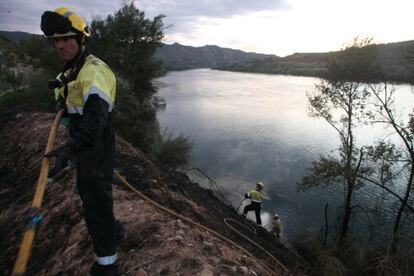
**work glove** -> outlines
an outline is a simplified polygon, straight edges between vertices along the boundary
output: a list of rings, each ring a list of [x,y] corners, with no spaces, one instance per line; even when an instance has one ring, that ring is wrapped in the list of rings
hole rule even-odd
[[[65,99],[61,96],[59,95],[57,100],[56,101],[55,111],[57,112],[61,110],[61,109],[65,109],[66,108]]]
[[[76,156],[76,154],[73,148],[73,142],[70,141],[65,144],[61,146],[56,148],[43,156],[50,158],[54,157],[56,158],[54,167],[50,169],[48,176],[50,178],[54,176],[68,166],[70,166],[74,163],[74,159]]]
[[[52,79],[48,81],[48,86],[50,90],[54,90],[54,89],[63,87],[64,85],[64,84],[61,80],[57,79]]]
[[[245,193],[244,198],[246,199],[250,198],[249,197],[248,193]]]

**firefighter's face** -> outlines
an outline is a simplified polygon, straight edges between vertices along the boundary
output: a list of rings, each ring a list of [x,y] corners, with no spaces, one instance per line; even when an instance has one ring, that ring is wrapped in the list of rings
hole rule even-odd
[[[75,57],[79,50],[79,45],[75,37],[76,36],[69,36],[65,37],[61,37],[53,38],[53,43],[56,49],[60,59],[63,61],[69,61],[73,59]]]

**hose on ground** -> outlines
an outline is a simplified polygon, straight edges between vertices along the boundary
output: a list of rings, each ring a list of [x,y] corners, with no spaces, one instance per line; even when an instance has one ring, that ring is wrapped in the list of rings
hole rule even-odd
[[[139,198],[143,199],[158,209],[169,214],[170,215],[188,223],[195,227],[210,233],[217,237],[223,241],[233,246],[241,251],[253,259],[254,259],[266,269],[272,275],[280,275],[275,272],[261,261],[256,258],[249,252],[245,249],[233,241],[227,238],[215,231],[188,218],[173,211],[159,204],[143,194],[130,184],[116,171],[114,173],[117,178],[130,190],[137,194]],[[276,258],[272,256],[272,259],[276,259],[276,263],[280,265],[280,266],[288,275],[292,275],[288,269],[279,262]],[[272,255],[267,252],[270,256]]]

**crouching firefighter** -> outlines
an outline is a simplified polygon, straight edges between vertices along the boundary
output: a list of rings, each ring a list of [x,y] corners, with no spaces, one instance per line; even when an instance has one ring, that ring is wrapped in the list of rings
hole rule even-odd
[[[249,198],[251,199],[251,203],[244,208],[242,216],[246,218],[246,214],[250,211],[254,211],[255,213],[256,219],[256,223],[261,227],[262,223],[260,215],[261,209],[261,204],[263,200],[264,199],[268,199],[268,198],[263,191],[265,185],[261,182],[257,182],[256,184],[256,188],[252,190],[245,194],[245,198]]]
[[[282,236],[283,232],[283,226],[279,216],[277,213],[275,213],[273,219],[272,227],[273,226],[272,232],[275,237],[276,237],[279,241]]]
[[[76,160],[76,180],[78,192],[83,203],[83,212],[87,228],[93,242],[96,260],[91,269],[92,275],[118,275],[116,244],[116,225],[113,211],[112,182],[114,163],[115,140],[111,117],[114,107],[116,88],[116,80],[113,72],[103,61],[90,54],[87,47],[87,43],[90,33],[85,20],[79,15],[64,7],[60,7],[52,11],[47,11],[43,13],[41,21],[41,28],[47,38],[52,41],[60,59],[64,62],[63,71],[57,76],[58,85],[56,85],[57,99],[65,109],[65,115],[69,120],[69,140],[62,146],[56,148],[44,156],[51,158],[56,158],[54,167],[50,170],[49,177],[52,177],[66,167],[70,161]]]

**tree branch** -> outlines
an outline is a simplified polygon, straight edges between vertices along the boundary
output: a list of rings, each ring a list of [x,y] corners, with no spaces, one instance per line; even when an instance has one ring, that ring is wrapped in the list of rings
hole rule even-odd
[[[391,194],[392,195],[399,199],[402,203],[404,203],[404,199],[399,195],[384,185],[377,182],[362,175],[358,175],[358,177],[369,182],[370,183],[375,185],[385,190]],[[414,214],[414,207],[406,203],[407,208]]]

